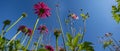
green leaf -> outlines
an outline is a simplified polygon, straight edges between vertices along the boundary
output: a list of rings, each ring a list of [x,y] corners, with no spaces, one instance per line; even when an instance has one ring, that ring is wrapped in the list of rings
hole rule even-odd
[[[70,42],[72,41],[72,37],[70,33],[67,33],[67,37],[69,43]]]
[[[88,42],[86,41],[78,45],[79,49],[80,50],[93,51],[94,51],[94,49],[91,42]]]
[[[76,47],[78,43],[79,39],[81,35],[79,34],[78,34],[73,38],[72,43],[74,47]]]

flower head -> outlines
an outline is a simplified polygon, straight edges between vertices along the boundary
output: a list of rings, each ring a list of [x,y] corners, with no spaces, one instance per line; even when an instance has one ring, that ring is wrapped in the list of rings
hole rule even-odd
[[[24,11],[22,14],[23,17],[27,17],[27,15]]]
[[[31,36],[32,34],[32,29],[28,28],[28,31],[25,33],[29,35],[27,36]]]
[[[43,2],[39,2],[39,3],[34,5],[35,13],[36,14],[41,18],[45,18],[51,15],[50,12],[50,8]]]
[[[40,33],[48,33],[48,30],[46,26],[44,25],[40,25],[38,29],[39,31],[40,29]]]
[[[106,33],[105,36],[108,37],[112,36],[112,33]]]
[[[76,20],[80,18],[75,14],[73,13],[68,16],[73,17],[71,18]]]
[[[19,31],[23,31],[21,32],[26,33],[28,30],[29,29],[25,26],[23,25],[19,27],[18,30]]]
[[[57,38],[61,33],[61,30],[56,29],[55,31],[54,29],[54,34]]]
[[[48,45],[46,45],[45,48],[50,51],[54,51],[54,48],[52,46]]]
[[[4,23],[4,25],[9,25],[11,21],[10,20],[6,20],[2,23]]]

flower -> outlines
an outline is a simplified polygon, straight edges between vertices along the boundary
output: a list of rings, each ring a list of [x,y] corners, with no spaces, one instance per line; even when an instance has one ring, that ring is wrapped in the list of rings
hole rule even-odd
[[[55,31],[54,29],[54,34],[57,38],[61,33],[61,30],[56,29]]]
[[[31,36],[32,34],[32,29],[28,28],[28,31],[25,33],[29,35],[27,36]]]
[[[105,36],[108,37],[112,36],[112,33],[106,33]]]
[[[45,48],[50,51],[54,51],[54,48],[52,46],[48,45],[46,45]]]
[[[35,13],[36,14],[41,18],[45,18],[51,15],[50,12],[50,8],[43,2],[39,2],[39,3],[34,5]]]
[[[2,23],[4,23],[4,25],[9,25],[11,21],[10,20],[6,20]]]
[[[71,17],[76,20],[80,18],[75,14],[73,13],[69,15]]]
[[[24,11],[22,14],[23,17],[27,17],[27,15]]]
[[[40,29],[40,33],[48,33],[48,30],[46,26],[44,25],[40,25],[38,29],[39,31]]]
[[[19,31],[23,31],[21,32],[26,33],[28,30],[29,29],[25,26],[23,25],[19,27],[18,30]]]

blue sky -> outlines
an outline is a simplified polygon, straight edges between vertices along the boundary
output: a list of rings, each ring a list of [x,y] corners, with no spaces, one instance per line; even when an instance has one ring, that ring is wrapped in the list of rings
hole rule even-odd
[[[89,20],[88,18],[87,21],[87,31],[85,36],[85,40],[88,41],[93,42],[94,44],[95,51],[104,51],[103,47],[102,49],[102,43],[101,45],[98,41],[98,37],[97,39],[98,36],[103,36],[106,32],[110,32],[114,34],[113,37],[118,40],[119,40],[120,26],[120,24],[117,24],[112,17],[111,11],[111,7],[112,5],[116,5],[116,2],[113,0],[75,0],[77,1],[73,0],[59,0],[60,4],[60,16],[62,23],[64,31],[65,34],[68,31],[66,27],[68,27],[65,24],[64,19],[69,15],[68,10],[70,10],[75,13],[80,17],[80,9],[83,8],[84,12],[89,12],[90,16]],[[33,5],[37,3],[42,1],[46,3],[51,8],[51,12],[52,14],[49,18],[45,19],[41,19],[39,22],[38,26],[42,24],[45,24],[48,28],[49,30],[53,30],[55,28],[59,28],[59,26],[56,15],[55,10],[55,4],[57,4],[57,0],[33,0],[35,1],[31,0],[1,0],[0,3],[0,7],[1,5],[0,10],[0,27],[4,26],[3,25],[2,22],[7,19],[11,20],[13,24],[14,20],[15,21],[21,16],[22,12],[25,12],[29,15],[25,18],[24,18],[13,27],[10,31],[6,33],[5,37],[9,39],[11,39],[14,35],[16,32],[17,28],[21,25],[26,25],[28,27],[33,28],[35,22],[37,18],[37,16],[38,15],[34,14],[34,10]],[[81,18],[75,22],[79,23],[75,25],[76,28],[80,26],[83,26],[82,20]],[[37,41],[35,40],[37,39],[39,34],[38,35],[38,31],[36,31],[36,32],[33,38],[34,38],[33,41]],[[50,31],[52,35],[50,35],[54,37],[50,38],[52,39],[52,42],[55,42],[54,38],[55,38],[52,31]],[[59,45],[61,45],[61,41],[59,41]],[[108,49],[105,49],[105,51],[108,51]],[[19,37],[22,35],[17,36]],[[61,40],[61,39],[62,38],[58,39]],[[53,45],[53,43],[51,44]]]

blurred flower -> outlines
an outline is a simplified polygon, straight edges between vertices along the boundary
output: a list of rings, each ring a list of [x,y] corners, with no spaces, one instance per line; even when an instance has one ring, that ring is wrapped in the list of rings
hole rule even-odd
[[[31,36],[32,34],[32,29],[28,28],[28,31],[25,33],[29,35],[27,36]]]
[[[25,26],[23,25],[19,27],[18,30],[19,31],[23,31],[21,32],[26,33],[28,30],[29,29]]]
[[[8,24],[9,26],[11,21],[9,20],[5,20],[3,23],[4,25],[2,29],[3,31]]]
[[[54,51],[54,48],[52,46],[48,45],[46,45],[45,48],[50,51]]]
[[[65,51],[65,49],[61,47],[59,47],[59,51]]]
[[[24,11],[22,14],[23,17],[27,17],[27,15]]]
[[[73,13],[69,15],[71,17],[76,20],[80,18],[75,14]]]
[[[106,33],[105,36],[108,37],[112,36],[112,33]]]
[[[39,31],[40,29],[40,33],[48,33],[48,30],[46,26],[44,25],[40,25],[38,29]]]
[[[54,29],[54,34],[57,38],[61,33],[61,30],[56,29],[55,31]]]
[[[4,23],[4,25],[9,25],[11,21],[10,20],[6,20],[2,23]]]
[[[41,18],[45,18],[51,15],[50,12],[50,8],[43,2],[39,2],[39,3],[34,5],[35,13],[36,14]]]

